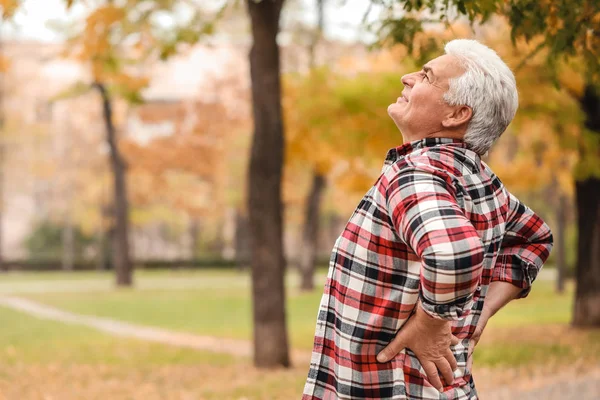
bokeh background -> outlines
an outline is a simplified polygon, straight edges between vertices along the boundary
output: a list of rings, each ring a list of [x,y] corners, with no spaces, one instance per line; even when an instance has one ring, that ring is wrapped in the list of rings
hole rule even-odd
[[[402,144],[402,137],[385,110],[402,93],[401,75],[420,69],[424,62],[443,53],[443,43],[454,38],[475,38],[494,48],[515,72],[521,101],[517,116],[485,160],[510,190],[545,219],[554,231],[555,248],[528,298],[511,303],[490,321],[475,353],[474,374],[481,399],[596,399],[600,392],[600,232],[600,5],[592,0],[573,3],[550,1],[278,0],[248,1],[202,0],[1,0],[0,51],[0,399],[300,399],[308,367],[316,319],[331,248],[360,199],[377,178],[388,149]]]

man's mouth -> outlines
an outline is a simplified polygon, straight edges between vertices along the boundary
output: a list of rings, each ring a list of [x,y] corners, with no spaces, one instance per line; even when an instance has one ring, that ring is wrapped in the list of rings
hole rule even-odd
[[[397,103],[406,102],[408,102],[408,98],[403,94],[402,96],[397,99]]]

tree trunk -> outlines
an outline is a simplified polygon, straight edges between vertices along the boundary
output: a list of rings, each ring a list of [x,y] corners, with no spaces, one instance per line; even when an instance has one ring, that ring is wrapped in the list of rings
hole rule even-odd
[[[100,227],[97,232],[96,245],[97,249],[96,262],[96,268],[98,271],[102,271],[106,268],[105,265],[105,253],[104,234],[103,227]]]
[[[290,366],[286,325],[284,276],[285,264],[283,248],[283,207],[281,199],[281,187],[284,147],[284,135],[282,118],[279,49],[276,40],[279,29],[279,19],[284,0],[265,0],[260,2],[246,0],[252,28],[253,44],[249,55],[252,90],[254,129],[249,170],[249,185],[248,204],[251,238],[251,257],[254,333],[254,362],[257,367]]]
[[[326,184],[325,177],[319,173],[315,171],[313,177],[312,187],[306,205],[305,220],[302,241],[302,250],[301,250],[299,267],[301,278],[301,284],[300,289],[303,291],[312,291],[314,288],[314,274],[316,267],[318,248],[320,206],[321,204],[322,194]]]
[[[600,327],[600,178],[593,176],[589,176],[576,182],[576,193],[578,217],[578,246],[576,272],[576,290],[573,321],[573,325],[578,326]],[[600,94],[591,86],[587,86],[581,102],[582,108],[586,115],[586,128],[600,136]],[[587,155],[587,157],[594,156],[600,160],[600,154]]]
[[[315,56],[316,48],[323,34],[324,26],[324,0],[317,0],[317,29],[313,32],[313,36],[310,44],[309,45],[309,68],[312,69],[316,66],[316,58]]]
[[[110,261],[108,256],[110,247],[111,239],[109,229],[106,225],[105,221],[111,212],[108,206],[102,203],[102,198],[100,204],[100,222],[97,233],[97,251],[96,268],[98,271],[102,271],[110,269]]]
[[[5,95],[4,88],[4,75],[3,72],[0,76],[0,272],[9,270],[4,263],[3,244],[3,229],[4,195],[4,162],[5,152],[4,145],[5,147],[4,138],[4,96]],[[2,48],[2,41],[0,38],[0,57],[3,53]]]
[[[200,220],[196,217],[191,217],[189,226],[190,246],[189,252],[190,256],[193,261],[198,260],[200,257],[199,244],[200,240],[201,230]]]
[[[582,181],[576,182],[576,188],[578,215],[578,255],[576,275],[576,290],[573,322],[574,326],[600,326],[600,178],[589,178]]]
[[[62,269],[68,271],[72,271],[74,266],[75,245],[74,236],[74,230],[71,213],[69,209],[67,212],[67,217],[64,224],[62,232]]]
[[[556,264],[557,273],[556,284],[556,289],[558,293],[563,293],[564,291],[566,271],[567,267],[566,262],[566,230],[568,210],[568,199],[562,192],[559,196],[559,201],[556,218],[557,218],[556,247]]]
[[[3,245],[3,226],[4,192],[4,143],[2,142],[4,135],[2,130],[4,126],[0,125],[0,132],[2,133],[0,136],[0,271],[7,271],[8,269],[4,262]],[[2,118],[0,115],[0,124],[2,124]]]
[[[114,206],[114,214],[115,226],[114,239],[112,249],[113,264],[116,272],[116,284],[119,286],[131,286],[133,282],[132,276],[133,272],[129,251],[128,224],[128,203],[126,185],[126,165],[120,153],[117,143],[116,132],[112,117],[112,102],[104,84],[95,82],[94,86],[99,92],[102,98],[103,104],[103,114],[107,136],[107,141],[110,151],[110,161],[113,174]]]
[[[243,270],[247,268],[250,258],[250,239],[248,217],[243,214],[241,210],[236,209],[235,238],[235,246],[236,262],[239,270]]]

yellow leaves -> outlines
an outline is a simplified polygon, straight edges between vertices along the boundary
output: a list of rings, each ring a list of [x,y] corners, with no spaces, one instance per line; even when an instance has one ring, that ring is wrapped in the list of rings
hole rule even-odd
[[[83,47],[80,54],[81,60],[95,60],[108,57],[113,51],[113,47],[110,41],[111,31],[117,23],[122,21],[125,16],[125,12],[122,8],[111,5],[106,5],[95,10],[86,18],[86,26],[81,39]]]
[[[546,23],[548,30],[551,35],[556,35],[564,26],[564,20],[561,19],[559,15],[559,7],[554,3],[550,3],[549,8],[548,16],[546,19]]]
[[[516,121],[495,145],[490,155],[489,164],[494,171],[511,190],[526,192],[536,191],[540,189],[558,184],[562,193],[573,195],[573,174],[578,158],[576,149],[564,145],[556,131],[555,121],[550,117],[543,117],[539,116],[535,118],[527,117]],[[567,130],[571,129],[578,130],[576,125],[567,125],[562,129]],[[577,132],[560,132],[564,135],[576,136]],[[573,143],[578,139],[572,136]]]
[[[68,53],[73,56],[78,60],[82,62],[91,64],[92,75],[95,81],[102,82],[107,82],[107,75],[111,75],[119,70],[118,59],[117,55],[119,43],[114,43],[115,30],[124,20],[126,14],[123,8],[108,4],[95,9],[86,19],[84,31],[79,36],[75,38]]]
[[[578,162],[575,169],[575,179],[580,180],[591,176],[600,177],[600,164],[599,160],[600,156],[600,136],[597,132],[593,132],[587,129],[582,129],[578,142],[578,146],[580,151]]]
[[[90,31],[94,29],[96,30],[95,34],[100,34],[110,28],[114,23],[119,22],[125,17],[125,12],[124,8],[109,4],[104,6],[100,6],[87,17],[87,30]]]
[[[6,19],[12,17],[15,12],[19,6],[19,0],[0,0],[1,15],[2,19]]]
[[[340,175],[336,181],[336,186],[345,192],[358,194],[362,193],[363,194],[372,186],[375,181],[377,171],[372,170],[367,168],[363,160],[359,158],[351,160],[347,172]],[[382,160],[381,164],[383,164]]]
[[[586,82],[585,81],[583,72],[579,71],[568,65],[559,73],[559,78],[560,86],[572,96],[577,99],[580,99],[583,95]]]
[[[9,59],[6,57],[2,55],[0,55],[0,73],[6,73],[9,69],[11,64]]]

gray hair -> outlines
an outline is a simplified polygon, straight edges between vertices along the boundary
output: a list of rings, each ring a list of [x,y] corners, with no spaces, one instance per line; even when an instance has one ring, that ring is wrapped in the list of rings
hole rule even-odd
[[[455,56],[466,70],[464,74],[456,78],[450,80],[450,88],[444,95],[445,101],[451,105],[466,105],[472,108],[473,115],[463,139],[471,149],[481,155],[486,154],[494,143],[506,129],[514,117],[518,106],[518,95],[515,78],[511,70],[492,49],[474,40],[459,39],[450,41],[445,47],[446,54]]]

